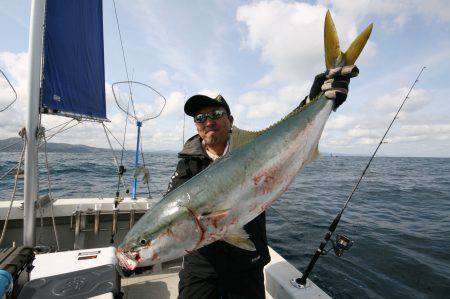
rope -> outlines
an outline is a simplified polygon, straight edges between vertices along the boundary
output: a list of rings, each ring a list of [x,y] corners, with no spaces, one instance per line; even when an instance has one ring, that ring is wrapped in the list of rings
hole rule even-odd
[[[2,244],[7,228],[7,226],[9,219],[14,199],[17,189],[18,178],[19,172],[20,171],[24,156],[26,145],[26,135],[25,135],[21,138],[23,138],[23,146],[20,158],[18,164],[17,170],[14,182],[13,192],[11,196],[10,203],[7,213],[2,231],[0,238],[0,245]]]
[[[102,123],[106,137],[112,153],[114,160],[116,164],[118,173],[120,172],[120,167],[115,153],[110,140],[106,125],[103,123]],[[127,188],[123,179],[123,176],[119,176],[122,183],[124,189],[128,189]]]
[[[58,252],[60,250],[59,241],[54,213],[54,208],[53,206],[54,202],[52,192],[50,174],[47,151],[47,141],[45,133],[45,129],[42,132],[42,137],[44,141],[44,149],[45,163],[47,175],[48,187],[48,191],[50,198],[50,207],[52,223],[54,232],[57,249]]]
[[[14,95],[14,100],[10,103],[4,108],[0,110],[0,112],[2,112],[6,110],[13,105],[13,104],[17,99],[17,93],[13,86],[6,75],[5,74],[0,68],[0,71],[2,75],[3,75],[7,82],[10,86],[13,91],[15,96]]]
[[[142,160],[143,166],[145,170],[146,166],[143,150],[142,141],[140,144],[140,148]],[[152,198],[150,192],[150,188],[149,183],[148,181],[147,183],[146,186],[147,184],[148,198],[152,199],[150,198]],[[148,178],[149,182],[150,181],[150,175]]]

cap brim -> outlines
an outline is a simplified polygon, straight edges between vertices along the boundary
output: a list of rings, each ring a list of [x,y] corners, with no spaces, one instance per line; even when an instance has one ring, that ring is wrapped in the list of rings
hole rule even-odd
[[[223,106],[215,100],[207,96],[203,95],[194,95],[187,100],[184,106],[184,112],[188,115],[194,117],[196,112],[200,109],[204,107],[211,106]]]

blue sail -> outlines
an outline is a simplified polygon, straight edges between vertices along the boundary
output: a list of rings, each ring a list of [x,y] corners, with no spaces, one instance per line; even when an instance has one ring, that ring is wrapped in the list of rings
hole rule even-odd
[[[41,113],[50,113],[79,118],[83,117],[106,120],[105,85],[104,56],[102,0],[47,0],[44,33],[44,46],[41,103]]]

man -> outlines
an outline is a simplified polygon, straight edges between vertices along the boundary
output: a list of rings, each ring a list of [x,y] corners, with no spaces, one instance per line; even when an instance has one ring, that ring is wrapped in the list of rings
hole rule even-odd
[[[182,270],[180,271],[179,298],[228,298],[265,298],[264,277],[263,268],[270,260],[267,243],[265,223],[265,211],[257,217],[245,225],[244,228],[255,245],[257,251],[249,251],[238,248],[223,241],[217,241],[192,252],[184,257]],[[202,95],[196,95],[188,99],[184,107],[185,114],[193,117],[198,134],[190,138],[185,144],[183,149],[179,154],[180,159],[167,191],[169,192],[185,182],[207,167],[217,159],[227,153],[233,121],[230,109],[224,98],[220,95],[213,98]],[[301,102],[300,106],[304,105],[324,90],[326,97],[335,102],[335,109],[345,101],[350,78],[358,75],[358,69],[352,66],[343,68],[337,68],[316,76],[309,95]]]

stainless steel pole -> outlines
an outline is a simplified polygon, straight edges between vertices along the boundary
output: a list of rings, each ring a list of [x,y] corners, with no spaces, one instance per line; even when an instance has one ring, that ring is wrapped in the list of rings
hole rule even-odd
[[[25,156],[24,204],[23,244],[32,247],[35,245],[35,219],[34,202],[38,196],[38,171],[37,164],[38,160],[37,153],[37,132],[39,121],[39,105],[41,72],[41,60],[43,48],[43,28],[44,20],[45,0],[33,0],[31,6],[28,59],[29,57],[28,100],[28,107],[26,125],[26,132],[27,142]]]

